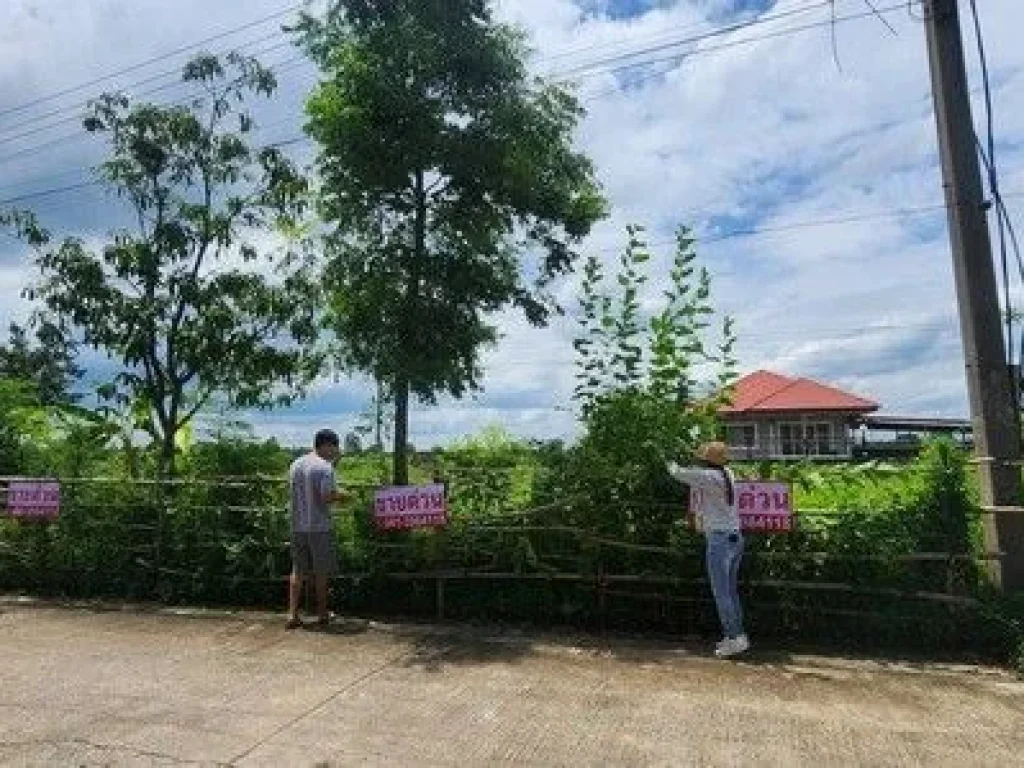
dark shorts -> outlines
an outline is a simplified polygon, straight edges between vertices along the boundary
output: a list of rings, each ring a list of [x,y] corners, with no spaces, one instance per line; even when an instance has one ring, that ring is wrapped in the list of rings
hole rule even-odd
[[[338,562],[333,532],[313,532],[309,533],[292,532],[291,549],[294,571],[300,575],[315,574],[335,574],[338,569]]]

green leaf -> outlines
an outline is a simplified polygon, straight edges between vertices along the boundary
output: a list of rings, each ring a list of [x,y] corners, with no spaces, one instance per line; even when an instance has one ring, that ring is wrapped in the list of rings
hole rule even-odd
[[[204,82],[209,97],[181,104],[137,103],[122,95],[105,95],[91,103],[86,128],[108,142],[109,156],[99,169],[104,185],[135,208],[137,227],[116,232],[96,251],[72,237],[39,250],[40,281],[33,291],[57,322],[112,358],[122,368],[115,378],[117,386],[102,393],[128,406],[127,418],[158,441],[162,473],[173,472],[176,455],[192,418],[215,393],[243,407],[268,407],[299,394],[316,371],[313,366],[319,294],[308,266],[300,259],[248,244],[270,239],[282,222],[297,223],[305,208],[306,181],[297,168],[274,148],[254,148],[249,142],[252,124],[244,100],[273,91],[274,77],[251,56],[202,54],[186,64],[182,80]],[[269,271],[245,266],[258,259],[271,265]]]

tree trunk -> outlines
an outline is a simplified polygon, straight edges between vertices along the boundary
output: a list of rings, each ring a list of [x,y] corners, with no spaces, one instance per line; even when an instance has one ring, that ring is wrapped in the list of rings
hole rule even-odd
[[[374,445],[377,451],[383,452],[383,440],[382,436],[383,428],[383,386],[379,379],[377,382],[377,390],[375,406],[376,411],[375,416],[375,441]]]
[[[159,460],[158,465],[159,479],[163,480],[173,478],[176,470],[175,434],[165,426],[161,441]]]
[[[175,440],[175,433],[171,424],[165,421],[163,425],[160,443],[160,452],[158,458],[158,473],[155,497],[156,510],[155,527],[153,543],[153,565],[157,570],[153,573],[159,580],[159,570],[164,564],[164,533],[166,526],[168,506],[173,503],[171,496],[175,487],[166,481],[173,479],[176,471]]]
[[[422,264],[426,256],[426,240],[427,212],[424,173],[418,170],[415,179],[415,210],[413,251],[409,271],[406,295],[404,342],[410,352],[406,360],[415,360],[428,352],[418,347],[415,337],[418,327],[418,310]],[[395,421],[393,479],[395,485],[404,485],[408,483],[408,431],[410,384],[408,373],[399,376],[395,382]]]
[[[394,391],[395,403],[394,446],[393,469],[393,484],[398,485],[408,485],[408,410],[410,390],[408,380],[396,382]]]

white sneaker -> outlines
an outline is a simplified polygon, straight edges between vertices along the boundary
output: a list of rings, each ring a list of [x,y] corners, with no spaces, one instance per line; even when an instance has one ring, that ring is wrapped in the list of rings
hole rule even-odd
[[[727,638],[716,645],[715,651],[715,655],[720,658],[726,658],[741,654],[749,650],[750,646],[749,638],[745,634],[732,638]]]

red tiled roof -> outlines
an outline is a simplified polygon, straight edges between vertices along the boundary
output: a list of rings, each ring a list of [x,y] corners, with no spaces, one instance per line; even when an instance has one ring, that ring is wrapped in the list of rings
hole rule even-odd
[[[739,379],[734,388],[732,405],[721,408],[721,414],[731,414],[761,412],[825,411],[868,412],[879,409],[878,404],[806,378],[791,378],[760,369]]]

